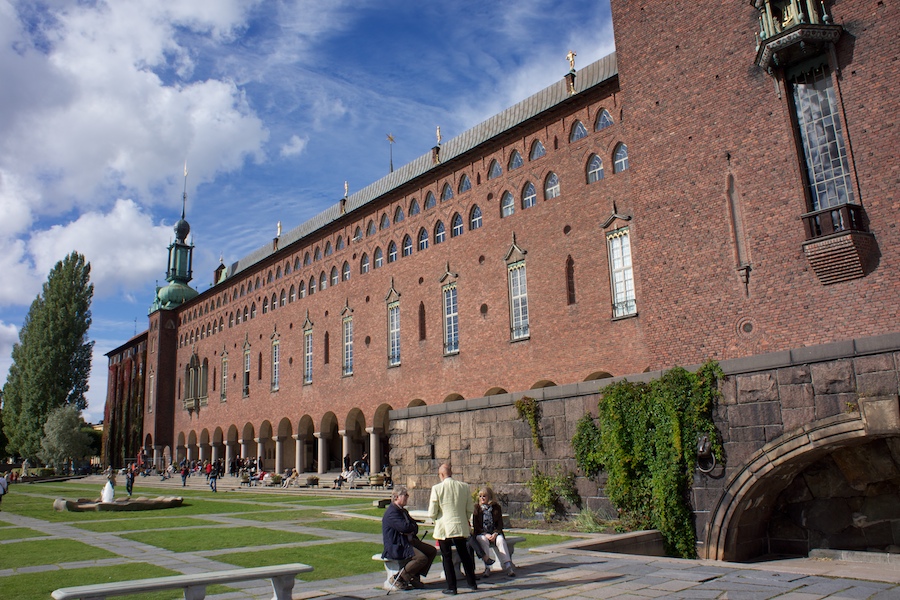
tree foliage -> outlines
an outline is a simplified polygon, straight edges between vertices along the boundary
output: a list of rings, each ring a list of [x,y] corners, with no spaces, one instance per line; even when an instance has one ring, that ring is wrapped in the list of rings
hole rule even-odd
[[[697,460],[696,445],[700,436],[706,433],[712,444],[712,451],[721,461],[722,447],[712,419],[712,411],[718,394],[717,381],[723,374],[717,363],[709,361],[694,374],[678,367],[647,384],[623,381],[612,384],[601,390],[603,396],[599,403],[599,428],[588,414],[579,422],[573,442],[578,466],[589,476],[596,475],[601,467],[607,472],[606,493],[630,526],[660,529],[668,554],[689,558],[696,556],[696,538],[689,495]]]
[[[33,458],[40,452],[44,426],[51,411],[61,406],[71,406],[80,411],[87,406],[85,395],[88,388],[93,342],[87,341],[87,333],[91,323],[90,306],[93,294],[93,286],[90,282],[90,266],[80,254],[73,252],[52,269],[40,295],[33,301],[19,334],[19,342],[13,346],[12,357],[13,362],[3,389],[3,430],[8,440],[7,449],[10,453]]]
[[[58,473],[62,473],[69,459],[79,460],[86,457],[90,449],[91,438],[82,428],[83,424],[78,409],[71,405],[65,405],[51,410],[43,429],[44,435],[41,441],[41,450],[38,454],[39,458],[47,464],[52,466]]]

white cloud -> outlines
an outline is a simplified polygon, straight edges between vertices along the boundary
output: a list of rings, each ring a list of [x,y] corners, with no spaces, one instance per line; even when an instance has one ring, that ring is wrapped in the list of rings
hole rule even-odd
[[[6,375],[12,363],[11,352],[14,344],[19,342],[18,336],[19,332],[16,326],[0,321],[0,371],[3,375],[3,380],[0,384],[1,387],[6,381]]]
[[[57,262],[74,250],[82,253],[91,265],[91,280],[95,288],[95,297],[106,297],[142,286],[159,274],[166,263],[166,249],[173,236],[172,226],[153,225],[149,215],[142,211],[132,200],[118,200],[109,213],[95,212],[85,213],[73,222],[36,233],[31,238],[28,245],[29,253],[34,257],[36,273],[48,273]]]
[[[282,145],[280,153],[282,157],[296,156],[304,151],[308,143],[309,138],[305,136],[302,138],[296,135],[292,135],[290,139],[286,144]]]

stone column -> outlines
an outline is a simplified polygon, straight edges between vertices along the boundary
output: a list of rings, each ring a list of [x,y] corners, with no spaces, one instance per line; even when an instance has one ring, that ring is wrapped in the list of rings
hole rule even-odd
[[[231,443],[225,442],[225,468],[227,473],[230,468],[233,457],[233,447]]]
[[[344,463],[343,458],[351,453],[351,438],[346,430],[339,430],[338,433],[341,437],[342,441],[342,453],[340,457],[340,468],[343,472]],[[351,455],[351,466],[353,462],[353,457]]]
[[[257,444],[256,454],[257,462],[257,470],[263,470],[265,463],[265,438],[254,438],[254,440]]]
[[[220,450],[221,444],[213,443],[211,447],[212,448],[211,457],[211,462],[216,463],[222,455]]]
[[[295,467],[298,473],[303,473],[305,470],[306,461],[305,450],[305,440],[298,434],[292,436],[295,441]]]
[[[285,436],[275,436],[271,439],[275,442],[275,465],[273,471],[274,473],[283,474],[283,441],[288,438]]]
[[[162,446],[154,445],[152,449],[152,459],[154,468],[160,471],[165,469],[165,465],[161,463],[164,460],[162,454]]]
[[[381,471],[381,434],[382,430],[379,428],[370,427],[365,429],[369,436],[369,457],[370,473],[374,474]]]
[[[239,439],[238,441],[240,445],[240,456],[243,460],[247,458],[249,453],[249,441],[244,439]]]
[[[323,474],[327,472],[328,455],[327,448],[327,441],[323,436],[323,432],[315,432],[313,435],[318,439],[318,467],[317,471],[319,474]]]

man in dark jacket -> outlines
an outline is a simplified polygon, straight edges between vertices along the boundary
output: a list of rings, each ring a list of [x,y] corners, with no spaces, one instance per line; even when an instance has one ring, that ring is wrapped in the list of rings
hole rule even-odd
[[[409,495],[406,487],[400,485],[392,491],[392,503],[386,508],[382,521],[383,539],[384,547],[383,558],[398,560],[404,566],[392,582],[398,589],[424,588],[420,578],[426,576],[437,553],[436,548],[423,542],[416,537],[418,526],[405,508]]]

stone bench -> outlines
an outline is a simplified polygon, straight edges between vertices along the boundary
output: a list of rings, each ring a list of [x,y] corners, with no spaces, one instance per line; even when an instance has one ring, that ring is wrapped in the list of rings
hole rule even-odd
[[[491,545],[489,550],[491,558],[494,558],[494,563],[490,566],[491,572],[503,572],[504,570],[498,553],[495,546]],[[522,536],[518,536],[504,535],[508,546],[511,561],[515,550],[516,543],[524,542],[526,538]],[[465,578],[460,559],[455,546],[452,547],[453,564],[459,577]],[[479,560],[476,555],[475,562],[475,572],[480,574],[483,570]],[[440,557],[440,550],[437,555]]]
[[[206,595],[206,586],[211,585],[265,579],[271,579],[274,595],[272,600],[291,600],[295,577],[300,573],[311,572],[313,567],[299,563],[227,570],[198,574],[172,576],[89,585],[57,589],[50,595],[56,600],[103,600],[110,597],[177,589],[182,589],[185,600],[203,600]]]
[[[372,560],[375,561],[382,562],[384,565],[386,573],[386,578],[382,586],[383,589],[388,591],[391,590],[391,580],[400,572],[401,568],[400,561],[394,559],[384,558],[379,554],[372,555]]]

